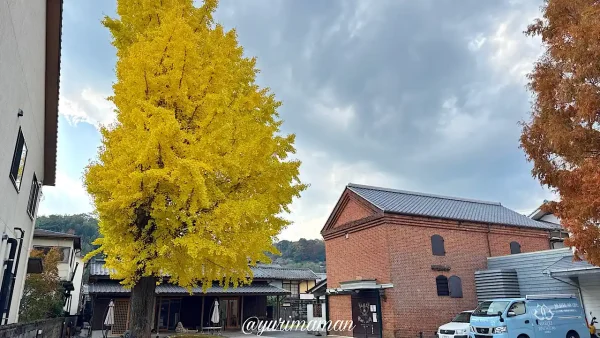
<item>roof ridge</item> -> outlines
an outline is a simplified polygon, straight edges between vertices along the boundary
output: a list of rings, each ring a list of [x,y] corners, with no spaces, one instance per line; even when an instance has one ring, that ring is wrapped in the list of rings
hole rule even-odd
[[[460,201],[474,203],[491,205],[502,206],[501,202],[496,202],[479,200],[448,196],[432,194],[410,191],[395,189],[386,188],[359,184],[350,183],[346,186],[349,188],[360,188],[374,190],[396,193],[406,194],[418,196],[429,197],[441,199]]]
[[[259,266],[258,265],[256,266],[251,266],[251,268],[259,268],[274,269],[278,269],[295,270],[299,270],[312,271],[313,273],[315,272],[311,270],[313,269],[307,268],[298,268],[292,267],[274,266],[267,266],[263,265]]]
[[[35,231],[42,232],[50,233],[52,234],[69,236],[76,237],[81,237],[81,236],[74,234],[67,233],[55,231],[45,229],[38,228],[34,229],[34,234],[35,232]]]

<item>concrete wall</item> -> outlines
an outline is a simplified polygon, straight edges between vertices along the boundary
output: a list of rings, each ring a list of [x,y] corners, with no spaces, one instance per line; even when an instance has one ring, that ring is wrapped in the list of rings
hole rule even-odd
[[[14,229],[18,227],[23,229],[25,233],[15,287],[10,311],[9,322],[16,322],[18,318],[18,311],[33,232],[34,222],[27,213],[27,206],[34,172],[40,182],[44,179],[43,163],[45,63],[45,38],[46,0],[0,0],[0,75],[0,162],[0,234],[14,238],[18,236]],[[9,178],[9,174],[19,128],[22,128],[28,151],[20,190],[18,192]],[[0,243],[0,259],[4,260],[7,256],[7,243],[3,239]],[[19,109],[23,110],[24,116],[18,118],[17,113]]]
[[[0,338],[35,338],[39,337],[50,338],[60,338],[74,336],[75,317],[68,317],[64,318],[57,318],[47,319],[21,324],[22,323],[8,325],[0,327]]]

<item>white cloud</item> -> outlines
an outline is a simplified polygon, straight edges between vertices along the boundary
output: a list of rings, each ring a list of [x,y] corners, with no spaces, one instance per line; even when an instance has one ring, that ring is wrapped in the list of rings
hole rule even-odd
[[[100,93],[91,88],[84,88],[79,94],[74,97],[61,95],[59,102],[59,113],[66,118],[69,123],[73,125],[83,122],[91,124],[98,128],[102,125],[110,124],[116,120],[115,107],[113,103],[107,100],[108,94]]]
[[[348,105],[340,104],[335,98],[335,96],[329,88],[324,88],[316,103],[313,106],[313,110],[312,112],[313,116],[329,126],[334,127],[331,129],[340,129],[345,130],[349,128],[355,119],[357,114],[353,105]]]
[[[39,207],[38,215],[63,214],[72,214],[85,213],[93,211],[93,207],[89,196],[85,190],[81,179],[74,179],[59,171],[57,171],[56,184],[54,187],[48,186],[44,186],[42,192],[42,200]]]
[[[320,232],[348,182],[353,183],[410,190],[415,188],[409,182],[401,179],[387,172],[382,171],[376,168],[375,164],[363,161],[351,163],[333,159],[329,154],[321,151],[299,149],[298,158],[302,160],[301,175],[303,182],[311,185],[303,194],[301,199],[296,199],[291,206],[291,214],[285,216],[294,222],[291,226],[282,232],[280,239],[296,240],[301,237],[308,238],[320,238]]]
[[[527,10],[523,10],[511,12],[505,19],[497,23],[494,32],[487,37],[483,37],[490,49],[490,55],[488,61],[494,70],[503,75],[508,77],[509,81],[523,84],[527,81],[526,76],[532,69],[534,62],[541,53],[542,49],[539,39],[526,36],[523,32],[526,29],[527,25],[540,15],[537,8],[533,7]]]

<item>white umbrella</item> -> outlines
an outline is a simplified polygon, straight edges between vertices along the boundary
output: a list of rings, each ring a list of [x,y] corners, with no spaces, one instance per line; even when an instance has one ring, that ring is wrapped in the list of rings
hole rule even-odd
[[[114,302],[111,300],[109,304],[109,305],[106,317],[104,323],[105,326],[110,326],[114,325]]]
[[[213,312],[211,318],[212,323],[216,324],[219,323],[220,319],[219,306],[219,304],[217,300],[216,299],[214,303]]]

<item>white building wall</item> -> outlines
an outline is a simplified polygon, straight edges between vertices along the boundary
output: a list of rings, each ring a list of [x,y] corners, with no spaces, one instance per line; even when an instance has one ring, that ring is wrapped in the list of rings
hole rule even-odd
[[[588,319],[588,323],[591,318],[590,312],[596,317],[600,319],[600,274],[598,273],[592,274],[579,276],[579,283],[584,307],[586,311],[586,315]],[[600,329],[597,323],[596,325],[597,329]]]
[[[46,4],[45,0],[0,0],[0,75],[0,139],[0,234],[15,238],[19,236],[15,228],[22,228],[25,232],[13,296],[8,323],[18,321],[18,311],[33,232],[34,222],[26,212],[34,172],[41,182],[44,176],[43,167],[45,60],[45,44]],[[28,151],[20,191],[16,190],[9,178],[9,173],[19,128],[22,128]],[[7,256],[7,243],[4,238],[0,243],[0,259],[4,260]],[[17,113],[19,109],[23,110],[24,116],[18,118]]]
[[[326,331],[326,324],[327,324],[325,316],[327,312],[326,311],[326,306],[325,302],[320,304],[307,304],[307,323],[311,326],[307,328],[311,332],[319,332],[324,335]],[[314,317],[314,307],[316,307],[319,306],[322,308],[321,317]]]
[[[48,247],[69,248],[70,254],[66,261],[67,262],[58,262],[58,269],[59,275],[62,280],[68,280],[72,271],[73,271],[76,257],[74,257],[74,242],[72,239],[50,238],[46,238],[34,237],[32,245],[32,251],[36,247]]]
[[[64,310],[73,315],[77,313],[81,292],[83,272],[83,262],[79,251],[75,252],[73,239],[34,237],[32,245],[32,251],[36,247],[48,247],[69,248],[70,254],[66,262],[62,262],[58,263],[58,271],[59,275],[62,280],[69,280],[72,276],[73,280],[74,289],[71,293],[71,300],[70,304],[66,304]]]
[[[538,220],[548,222],[556,224],[560,224],[560,220],[553,214],[546,214]]]

